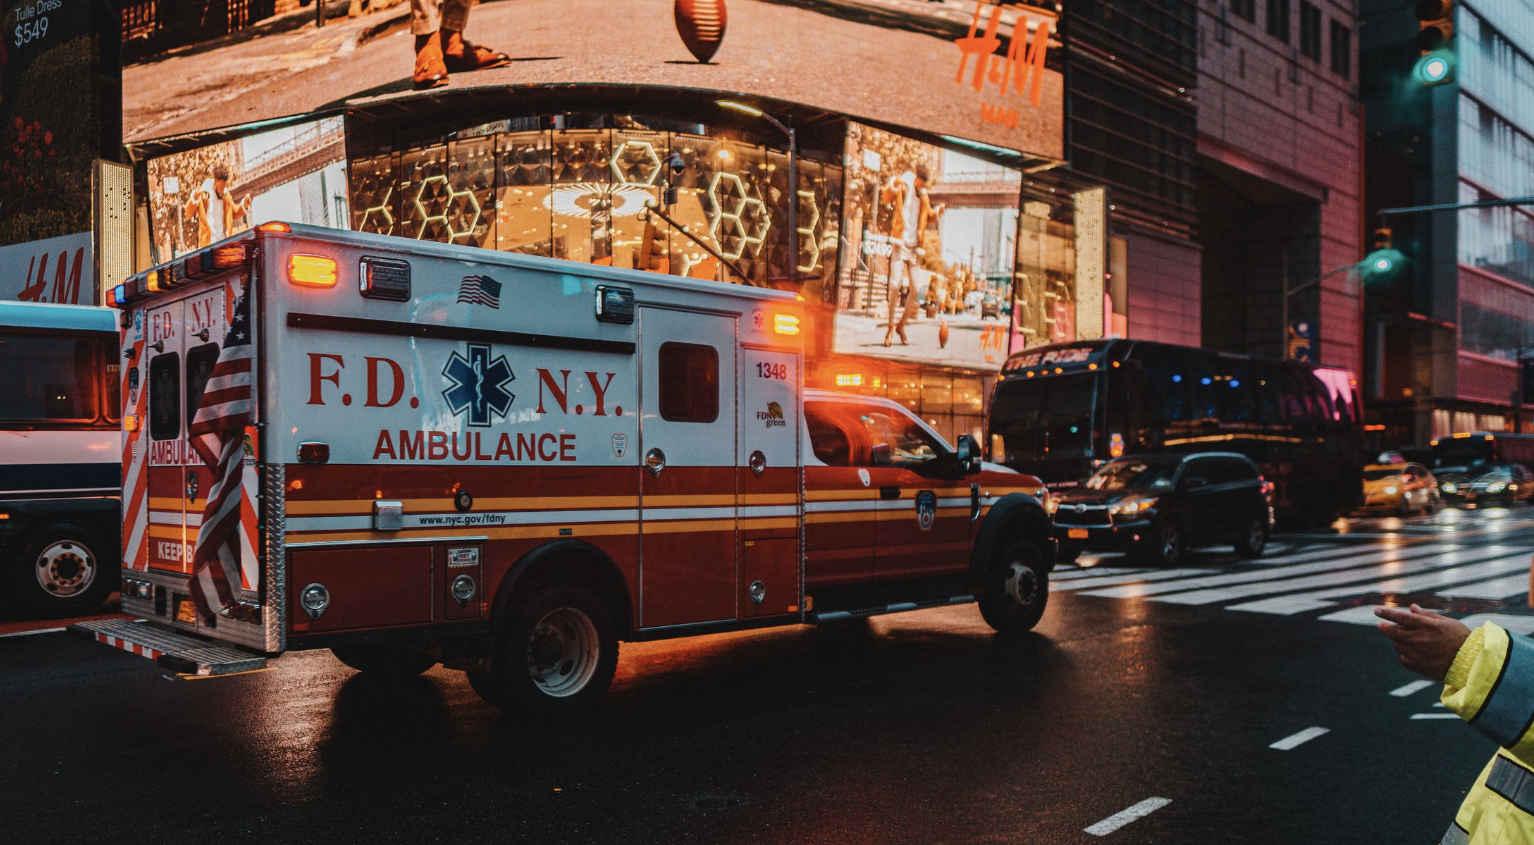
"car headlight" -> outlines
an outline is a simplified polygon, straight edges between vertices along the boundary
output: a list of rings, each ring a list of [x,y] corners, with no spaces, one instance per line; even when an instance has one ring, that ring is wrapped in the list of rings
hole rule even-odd
[[[1507,482],[1495,482],[1487,486],[1486,493],[1500,493],[1507,489]]]
[[[1395,495],[1398,491],[1397,487],[1392,486],[1388,486],[1383,489],[1384,495]]]
[[[1053,515],[1056,513],[1059,507],[1059,501],[1053,497],[1046,496],[1042,504],[1048,514]]]
[[[1447,482],[1441,485],[1442,492],[1453,493],[1457,492],[1457,485],[1452,482]]]
[[[1131,498],[1110,505],[1108,509],[1109,514],[1115,516],[1127,516],[1140,514],[1154,507],[1157,501],[1155,497],[1147,498]]]

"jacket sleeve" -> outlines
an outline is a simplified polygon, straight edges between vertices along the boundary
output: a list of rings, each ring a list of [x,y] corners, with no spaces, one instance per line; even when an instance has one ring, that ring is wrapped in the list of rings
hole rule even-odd
[[[1486,623],[1474,631],[1460,649],[1446,677],[1441,699],[1446,707],[1522,760],[1534,760],[1534,682],[1534,640],[1514,634],[1492,623]]]

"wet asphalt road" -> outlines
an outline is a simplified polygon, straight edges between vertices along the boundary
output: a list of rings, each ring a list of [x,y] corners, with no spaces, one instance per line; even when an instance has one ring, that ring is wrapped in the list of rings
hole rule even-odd
[[[9,842],[144,842],[935,843],[1436,842],[1493,746],[1456,719],[1411,719],[1434,710],[1436,687],[1398,698],[1389,693],[1416,678],[1397,665],[1388,643],[1368,625],[1130,598],[1057,591],[1037,632],[1017,639],[995,637],[970,606],[892,616],[838,630],[788,629],[626,647],[615,686],[597,718],[557,726],[519,721],[480,703],[460,674],[439,668],[407,683],[380,683],[354,674],[324,652],[286,655],[269,671],[228,679],[170,682],[147,661],[59,633],[0,639],[0,812]],[[1444,533],[1453,544],[1528,549],[1534,532],[1527,507],[1492,533]],[[1295,539],[1282,555],[1366,554],[1398,540],[1364,536],[1353,540]],[[1171,802],[1099,839],[1084,829],[1151,797]],[[1442,601],[1449,609],[1520,613],[1522,595],[1498,603]],[[1247,569],[1228,555],[1213,554],[1188,564],[1213,575]],[[1286,752],[1268,745],[1312,726],[1329,732]],[[1430,542],[1442,526],[1415,519],[1401,541]]]

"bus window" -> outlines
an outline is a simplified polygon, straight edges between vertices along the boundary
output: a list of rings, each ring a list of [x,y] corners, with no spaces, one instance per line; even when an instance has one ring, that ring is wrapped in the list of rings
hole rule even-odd
[[[122,370],[121,365],[116,362],[117,357],[117,350],[114,344],[103,344],[106,363],[104,373],[105,405],[103,409],[103,415],[108,421],[115,422],[120,421],[121,409],[121,386]]]
[[[1187,372],[1186,357],[1180,350],[1166,349],[1153,349],[1143,356],[1148,385],[1148,397],[1151,401],[1153,418],[1150,423],[1152,428],[1164,428],[1176,423],[1183,423],[1191,419],[1187,389]]]
[[[1223,418],[1226,422],[1247,424],[1259,421],[1258,394],[1248,362],[1240,360],[1226,360],[1221,392],[1224,396],[1223,407]]]
[[[1221,417],[1223,394],[1216,359],[1204,354],[1195,353],[1185,356],[1186,361],[1183,371],[1184,381],[1189,397],[1190,418],[1194,421],[1219,421]]]
[[[1250,381],[1254,394],[1256,412],[1259,421],[1271,427],[1281,426],[1285,419],[1282,384],[1282,370],[1269,361],[1260,361],[1252,363]]]
[[[1317,412],[1309,373],[1301,368],[1286,365],[1282,370],[1281,387],[1282,402],[1290,428],[1297,434],[1312,434],[1316,429],[1315,424]]]
[[[7,398],[0,406],[0,421],[39,421],[87,423],[96,420],[98,413],[98,376],[101,342],[93,338],[48,337],[16,334],[0,336],[0,396]]]

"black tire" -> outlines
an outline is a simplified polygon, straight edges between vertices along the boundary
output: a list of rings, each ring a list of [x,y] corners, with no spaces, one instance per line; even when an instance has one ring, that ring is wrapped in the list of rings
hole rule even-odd
[[[412,677],[422,674],[437,664],[435,657],[426,652],[395,644],[382,644],[332,648],[332,654],[343,664],[363,674],[381,677]]]
[[[1181,563],[1185,556],[1187,540],[1185,528],[1180,520],[1171,517],[1163,519],[1156,524],[1153,535],[1148,541],[1143,556],[1153,564],[1166,567],[1171,567]]]
[[[998,633],[1010,634],[1027,632],[1035,627],[1045,612],[1049,595],[1048,572],[1043,556],[1034,544],[1024,541],[1016,541],[1004,546],[992,565],[978,603],[983,619]]]
[[[1241,558],[1250,559],[1261,557],[1265,550],[1270,536],[1270,525],[1265,515],[1257,514],[1249,517],[1243,525],[1243,533],[1234,544],[1235,553]]]
[[[612,611],[593,592],[579,585],[559,585],[542,590],[508,611],[513,614],[495,641],[489,671],[468,671],[470,685],[486,702],[505,710],[542,716],[563,717],[591,711],[599,703],[611,683],[616,670],[619,648]]]
[[[51,617],[82,615],[97,610],[120,583],[120,566],[115,560],[115,549],[97,530],[79,523],[65,522],[46,525],[34,531],[28,540],[14,575],[18,594],[28,610]]]

